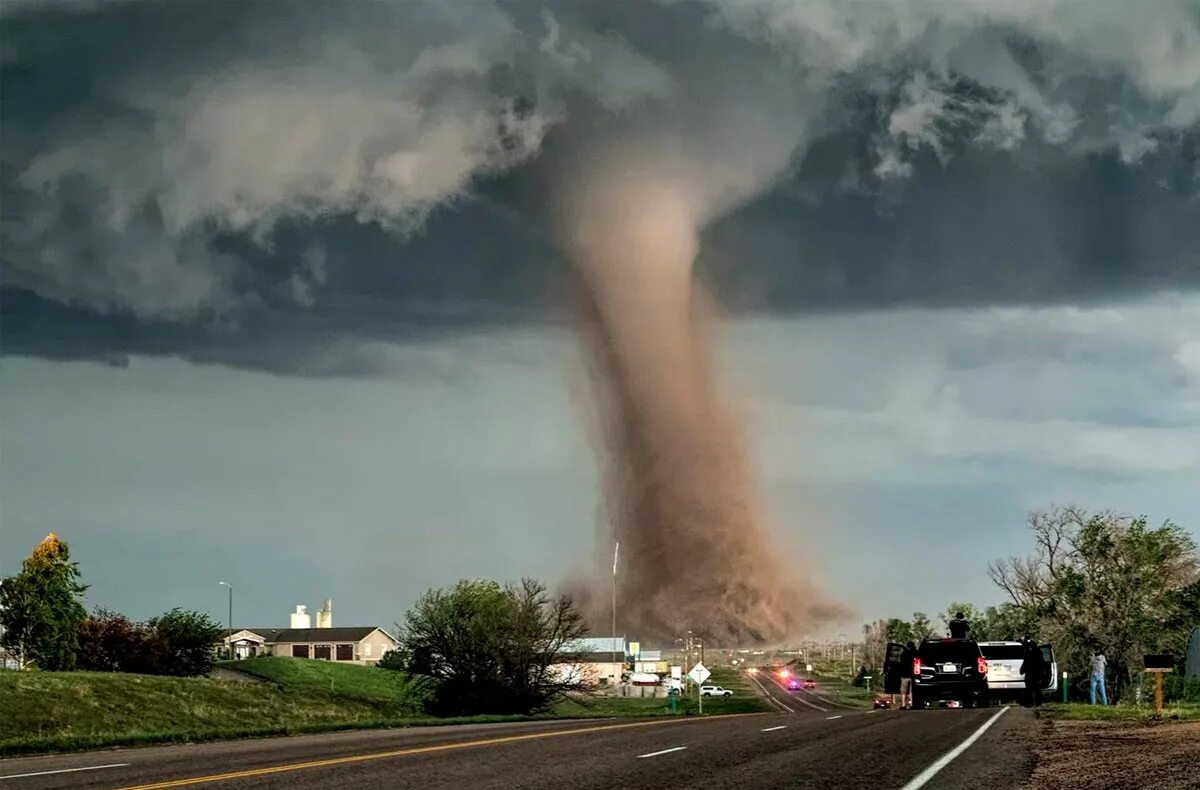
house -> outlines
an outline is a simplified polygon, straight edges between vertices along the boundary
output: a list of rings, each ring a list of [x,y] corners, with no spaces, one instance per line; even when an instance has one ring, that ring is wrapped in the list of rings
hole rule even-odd
[[[333,627],[331,601],[327,599],[324,608],[317,613],[317,627],[313,627],[305,606],[298,606],[290,616],[290,627],[244,628],[226,631],[219,648],[225,654],[241,659],[262,655],[305,658],[371,665],[377,663],[384,654],[398,646],[398,641],[381,627],[371,626]]]

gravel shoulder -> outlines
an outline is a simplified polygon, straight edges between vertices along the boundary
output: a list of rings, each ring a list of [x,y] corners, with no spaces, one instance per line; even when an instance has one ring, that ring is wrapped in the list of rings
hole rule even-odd
[[[1200,785],[1200,722],[1170,722],[1151,724],[1125,722],[1046,720],[1036,750],[1036,764],[1029,786],[1041,790],[1122,790],[1135,787],[1156,788],[1160,790],[1192,790]]]

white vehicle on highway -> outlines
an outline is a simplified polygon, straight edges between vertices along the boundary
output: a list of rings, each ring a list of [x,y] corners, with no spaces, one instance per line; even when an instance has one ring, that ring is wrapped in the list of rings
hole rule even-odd
[[[1021,699],[1025,692],[1025,680],[1020,671],[1023,661],[1024,647],[1019,641],[988,641],[977,643],[988,667],[988,682],[989,696],[994,700]],[[1043,690],[1043,694],[1048,693],[1052,694],[1058,690],[1058,669],[1052,646],[1048,644],[1039,645],[1043,655],[1043,660],[1049,668],[1049,683]]]
[[[719,686],[702,686],[700,690],[701,696],[709,697],[714,696],[721,696],[728,697],[732,696],[732,691]]]

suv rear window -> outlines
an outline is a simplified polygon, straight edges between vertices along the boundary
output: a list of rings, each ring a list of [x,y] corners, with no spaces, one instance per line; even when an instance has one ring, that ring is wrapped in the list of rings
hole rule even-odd
[[[955,642],[936,642],[924,643],[919,649],[919,656],[923,663],[938,663],[945,662],[968,663],[973,660],[980,654],[976,643],[967,641],[957,641]]]
[[[984,657],[989,660],[1017,660],[1022,659],[1024,654],[1022,646],[1018,645],[980,645],[980,650]]]

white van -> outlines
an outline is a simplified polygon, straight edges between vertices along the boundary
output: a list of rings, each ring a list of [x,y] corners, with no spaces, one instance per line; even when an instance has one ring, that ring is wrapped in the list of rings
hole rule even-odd
[[[1024,646],[1019,641],[985,641],[977,643],[988,667],[988,682],[989,696],[994,700],[1021,699],[1025,691],[1025,681],[1020,669],[1023,662]],[[1042,644],[1043,661],[1049,666],[1049,683],[1042,692],[1053,695],[1059,688],[1058,669],[1052,646],[1048,644]]]

